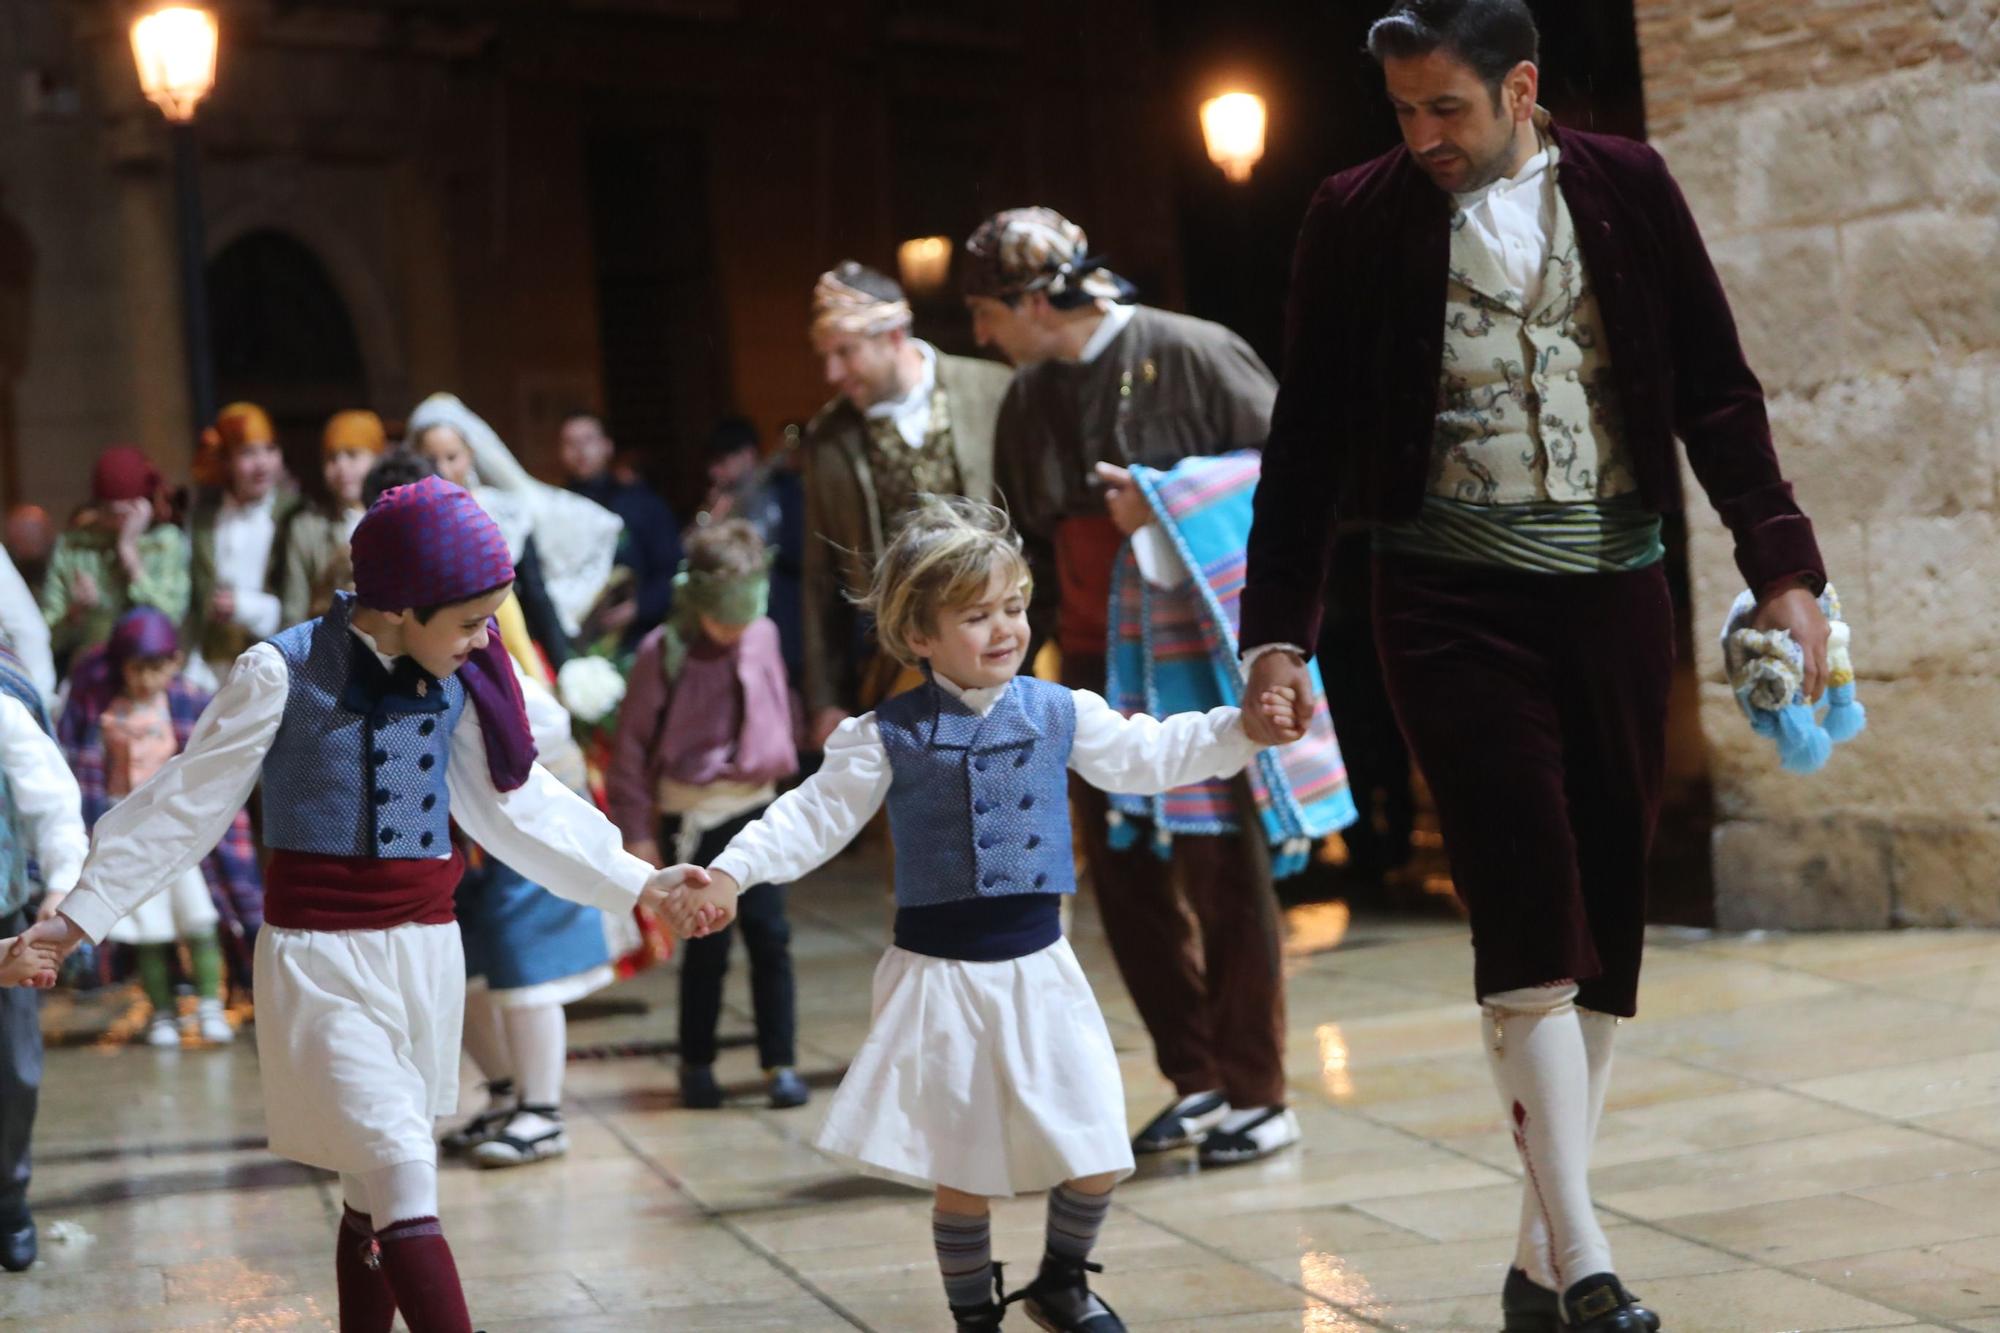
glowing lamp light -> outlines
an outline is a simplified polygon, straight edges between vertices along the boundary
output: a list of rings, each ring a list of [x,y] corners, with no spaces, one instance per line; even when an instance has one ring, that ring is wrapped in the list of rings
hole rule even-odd
[[[216,18],[210,12],[192,5],[177,4],[160,7],[135,20],[130,34],[142,92],[172,121],[182,124],[191,120],[199,103],[214,88],[219,36]]]
[[[1263,99],[1247,92],[1231,92],[1210,99],[1201,105],[1200,118],[1208,155],[1230,181],[1238,183],[1246,182],[1265,151],[1266,111]]]
[[[952,252],[952,241],[946,236],[925,236],[904,241],[898,248],[898,267],[903,288],[913,297],[930,297],[942,291],[947,284]]]

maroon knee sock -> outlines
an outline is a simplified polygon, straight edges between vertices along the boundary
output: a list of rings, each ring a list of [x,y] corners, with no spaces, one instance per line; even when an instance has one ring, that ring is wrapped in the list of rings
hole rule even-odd
[[[368,1216],[346,1206],[337,1237],[336,1278],[341,1333],[390,1333],[397,1303],[379,1258],[375,1236]]]
[[[383,1268],[410,1333],[474,1333],[452,1253],[436,1217],[423,1217],[397,1221],[377,1232]]]

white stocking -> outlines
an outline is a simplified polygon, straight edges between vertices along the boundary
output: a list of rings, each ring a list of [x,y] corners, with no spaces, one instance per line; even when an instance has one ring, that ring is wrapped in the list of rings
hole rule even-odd
[[[474,986],[467,989],[464,1011],[463,1046],[485,1082],[494,1083],[514,1078],[516,1074],[515,1062],[501,1017],[501,1010],[494,1003],[489,989],[483,986]]]
[[[499,1010],[511,1056],[521,1104],[556,1107],[561,1101],[567,1051],[565,1014],[558,1003],[521,1006],[503,1006]]]
[[[1590,1100],[1589,1141],[1593,1151],[1606,1101],[1618,1018],[1578,1007],[1588,1066]],[[1524,1270],[1532,1281],[1547,1289],[1557,1287],[1549,1247],[1548,1229],[1533,1191],[1524,1184],[1515,1266]]]
[[[1595,1218],[1588,1189],[1588,1164],[1594,1120],[1590,1066],[1582,1023],[1574,1004],[1577,986],[1568,982],[1499,993],[1483,997],[1482,1033],[1508,1125],[1524,1167],[1524,1187],[1552,1240],[1545,1246],[1552,1278],[1550,1288],[1559,1292],[1584,1277],[1611,1270],[1610,1248]]]

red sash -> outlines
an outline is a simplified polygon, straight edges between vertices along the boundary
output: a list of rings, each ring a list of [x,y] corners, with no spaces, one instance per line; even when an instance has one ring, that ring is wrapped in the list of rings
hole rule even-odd
[[[462,854],[455,848],[447,858],[385,859],[320,855],[281,850],[274,853],[266,870],[265,922],[279,928],[322,931],[381,930],[408,924],[447,924],[455,921],[454,894],[465,868]]]

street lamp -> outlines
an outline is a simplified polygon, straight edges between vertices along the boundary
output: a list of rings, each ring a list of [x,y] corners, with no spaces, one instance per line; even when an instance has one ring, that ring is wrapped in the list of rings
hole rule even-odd
[[[1253,94],[1237,91],[1208,99],[1200,108],[1200,119],[1208,155],[1230,181],[1237,183],[1248,182],[1253,168],[1264,155],[1266,120],[1264,100]]]
[[[211,13],[195,5],[169,4],[155,9],[133,21],[131,39],[141,90],[166,116],[172,148],[183,290],[184,329],[192,410],[197,427],[213,418],[216,407],[205,276],[205,246],[193,118],[198,105],[214,87],[218,45],[218,23]]]

